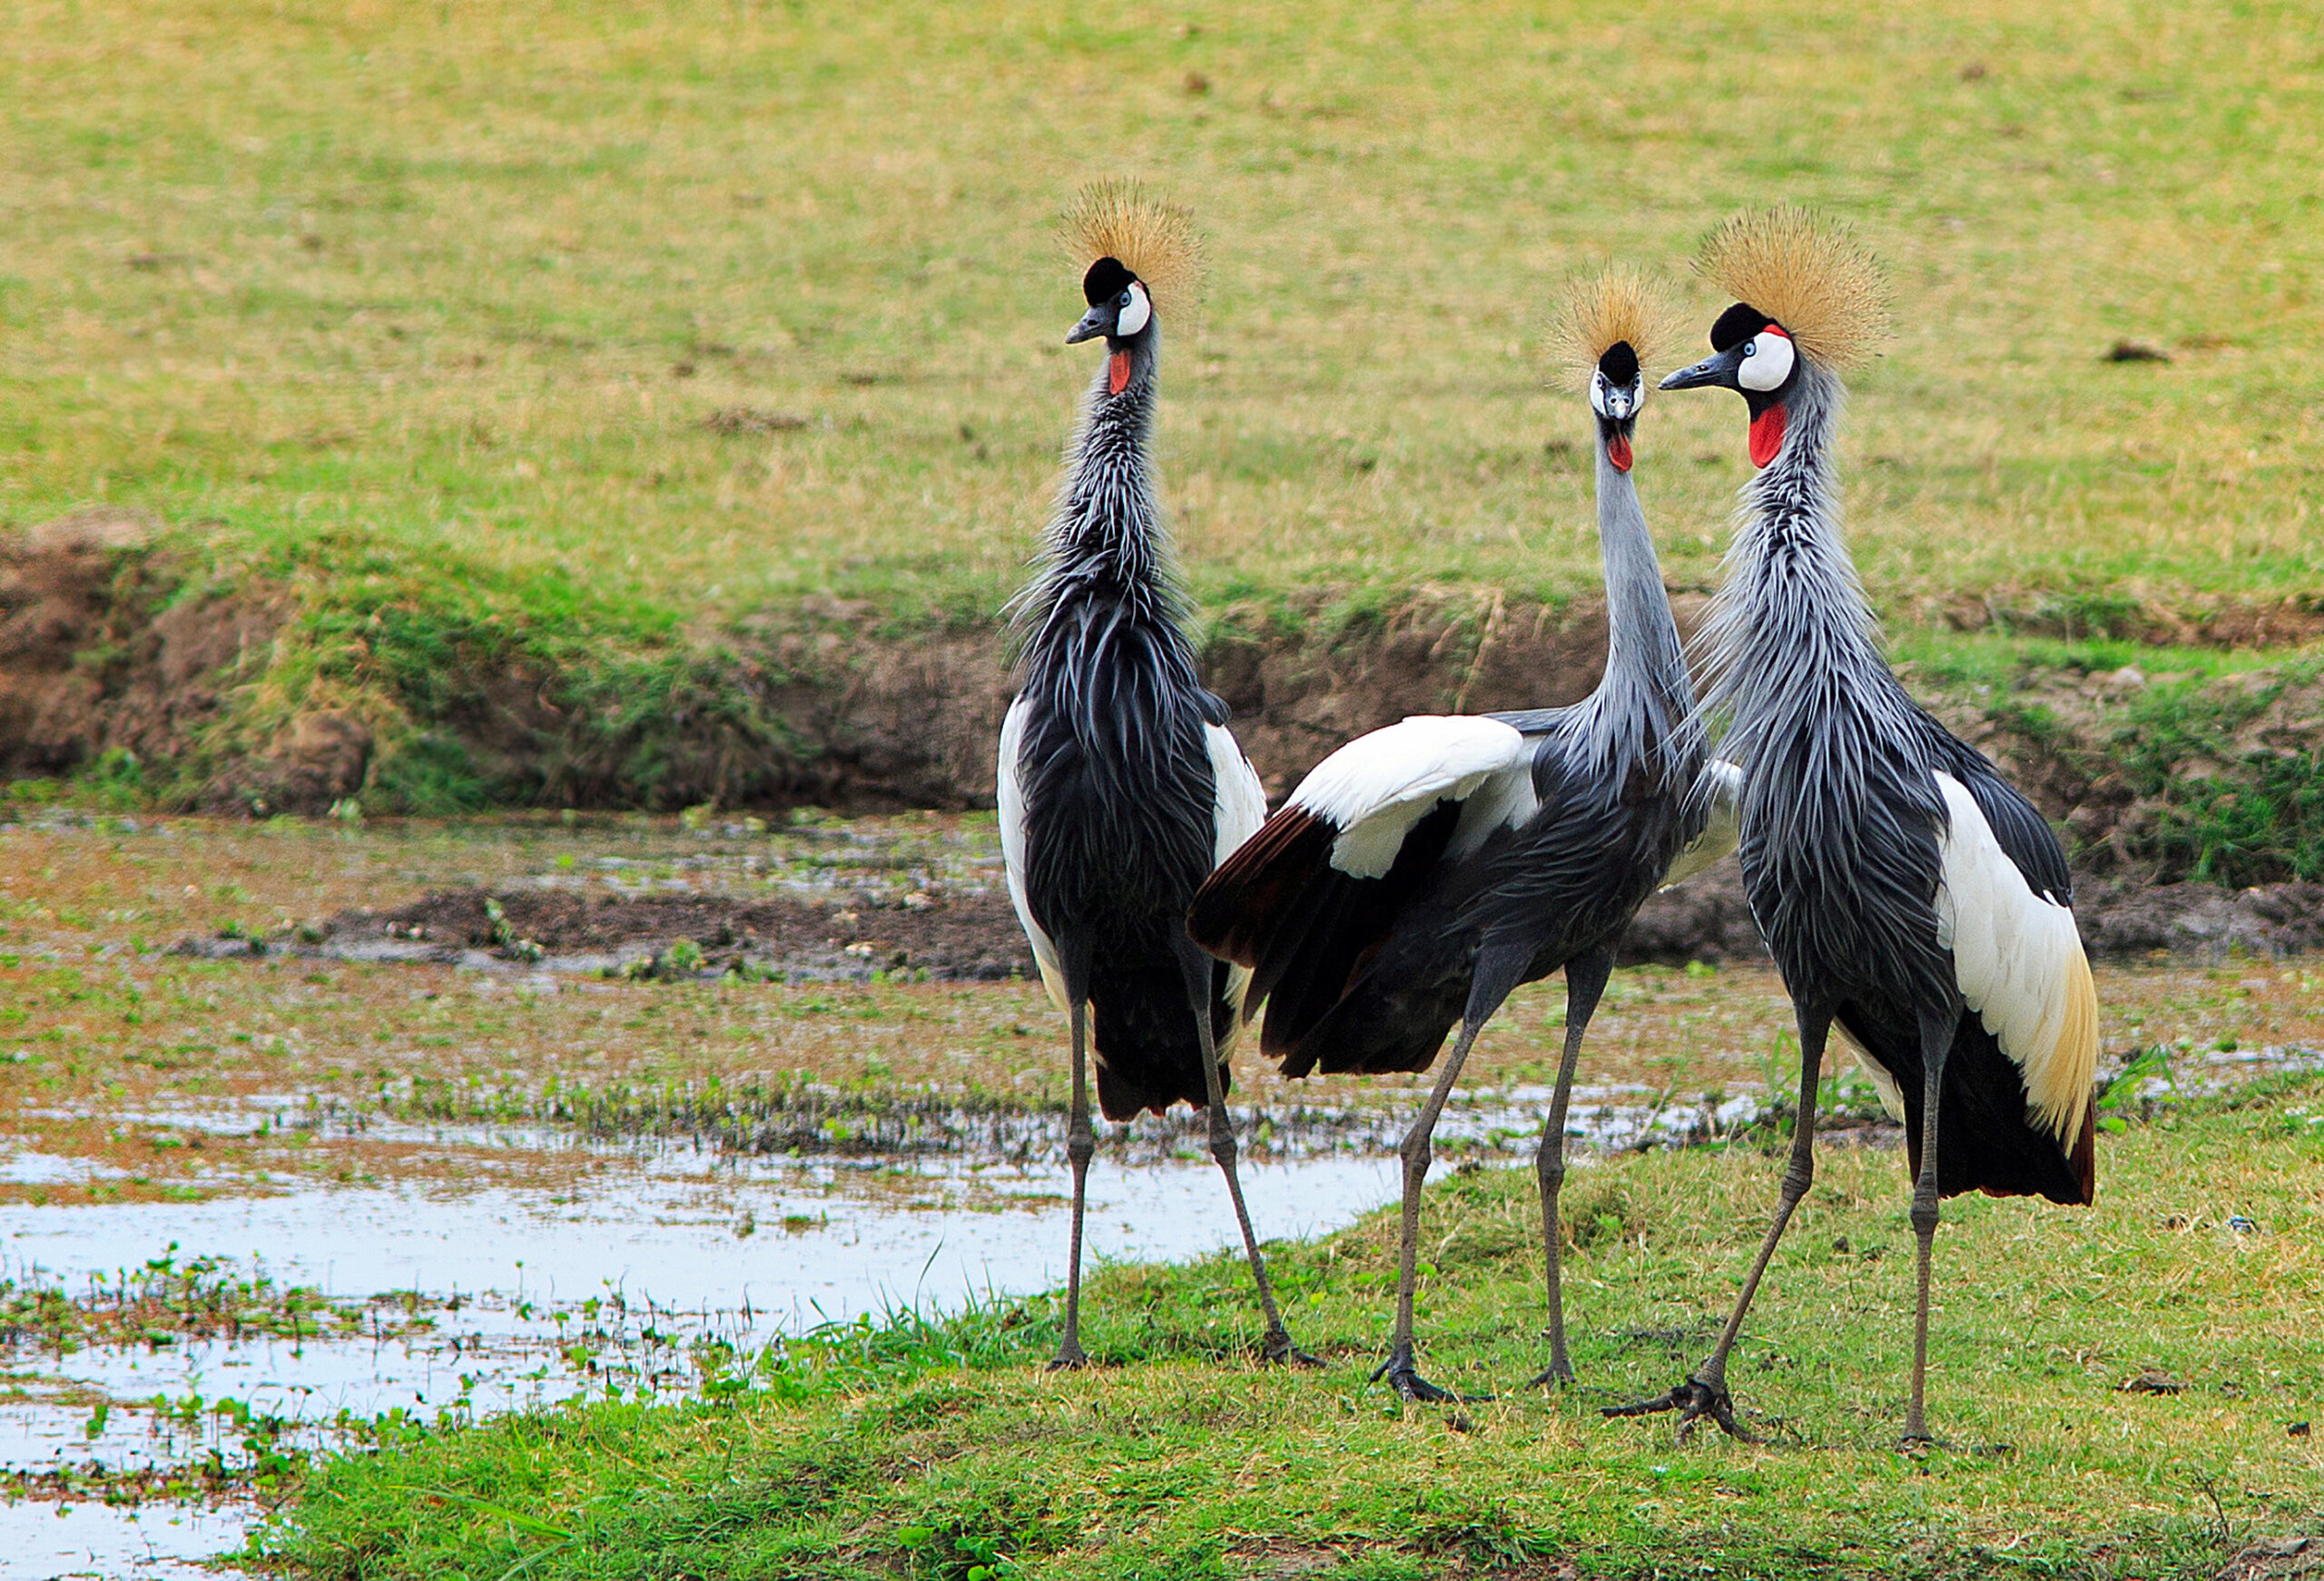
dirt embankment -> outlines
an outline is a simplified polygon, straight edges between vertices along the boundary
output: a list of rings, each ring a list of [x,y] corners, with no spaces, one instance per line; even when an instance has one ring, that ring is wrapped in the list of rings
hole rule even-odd
[[[373,811],[438,811],[487,804],[770,807],[810,802],[848,810],[990,806],[995,743],[1009,693],[1004,633],[996,626],[885,636],[872,609],[829,604],[670,653],[606,652],[569,637],[561,658],[473,621],[407,637],[410,611],[334,608],[330,618],[362,633],[348,663],[318,663],[320,626],[290,592],[248,585],[218,594],[180,574],[140,516],[82,512],[0,544],[0,776],[92,774],[125,762],[171,802],[222,809],[320,812],[350,796]],[[2069,830],[2079,871],[2139,887],[2199,877],[2240,886],[2324,871],[2324,671],[2297,664],[2203,682],[2169,675],[2030,671],[1989,690],[1912,682],[1950,725],[1995,758],[2047,817]],[[1225,611],[1212,629],[1205,672],[1274,795],[1354,735],[1410,713],[1553,705],[1583,696],[1601,673],[1607,626],[1596,600],[1552,606],[1480,591],[1422,592],[1382,613]],[[2222,639],[2299,636],[2309,614],[2295,601],[2274,612],[2223,609],[2204,616]],[[1681,592],[1672,599],[1682,630],[1700,618],[1703,596]],[[1693,937],[1748,926],[1725,911],[1699,920]]]
[[[187,597],[175,567],[150,552],[159,525],[138,512],[99,508],[44,522],[21,536],[0,536],[0,777],[64,775],[113,751],[164,760],[191,751],[198,735],[219,720],[226,691],[240,678],[260,673],[285,609],[281,601]]]
[[[2290,648],[2324,641],[2324,591],[2260,599],[2203,596],[2172,606],[2118,598],[2079,598],[2052,594],[2012,594],[1997,592],[1984,597],[1962,596],[1927,602],[1906,613],[1922,624],[1965,633],[1984,632],[2076,642],[2105,640],[2158,647],[2233,649]]]
[[[368,634],[371,698],[301,697],[281,653],[299,639],[297,602],[287,588],[202,592],[167,552],[149,517],[96,509],[0,538],[0,778],[83,774],[112,755],[153,770],[195,769],[170,779],[174,800],[212,809],[318,813],[353,795],[375,810],[443,810],[409,799],[431,771],[452,774],[494,800],[588,807],[818,804],[848,810],[990,805],[999,725],[1009,694],[1004,634],[997,625],[892,641],[876,633],[874,611],[830,602],[803,611],[803,628],[745,630],[714,648],[664,663],[641,683],[657,689],[651,709],[615,696],[625,677],[557,667],[509,644],[478,639],[455,646],[414,685],[389,660],[393,621]],[[1602,668],[1606,622],[1594,603],[1562,609],[1463,594],[1418,596],[1388,616],[1259,636],[1227,621],[1206,657],[1210,684],[1236,709],[1237,732],[1275,793],[1353,735],[1410,712],[1548,705],[1584,695]],[[1701,599],[1681,595],[1681,619],[1691,620]]]

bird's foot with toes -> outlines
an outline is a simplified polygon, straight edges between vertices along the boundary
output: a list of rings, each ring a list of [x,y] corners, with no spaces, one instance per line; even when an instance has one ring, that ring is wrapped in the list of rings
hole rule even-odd
[[[1480,1396],[1462,1395],[1438,1386],[1420,1375],[1412,1351],[1406,1348],[1395,1350],[1372,1375],[1372,1381],[1387,1381],[1403,1399],[1416,1403],[1435,1404],[1473,1403],[1491,1399],[1491,1395]]]
[[[1321,1370],[1327,1365],[1323,1360],[1304,1350],[1294,1342],[1287,1332],[1278,1330],[1263,1340],[1260,1354],[1263,1360],[1268,1363]]]
[[[1756,1442],[1758,1438],[1741,1426],[1734,1413],[1731,1399],[1722,1382],[1715,1384],[1692,1376],[1660,1396],[1630,1405],[1601,1408],[1603,1418],[1635,1417],[1678,1411],[1677,1438],[1684,1441],[1702,1419],[1710,1419],[1727,1435],[1745,1442]]]

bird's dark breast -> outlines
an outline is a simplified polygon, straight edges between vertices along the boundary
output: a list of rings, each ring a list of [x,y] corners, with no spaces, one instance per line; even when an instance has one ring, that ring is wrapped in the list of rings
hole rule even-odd
[[[1045,928],[1098,928],[1121,913],[1170,910],[1180,918],[1213,862],[1216,813],[1216,785],[1191,654],[1179,633],[1167,624],[1118,614],[1107,622],[1088,622],[1074,633],[1082,638],[1029,663],[1026,693],[1030,708],[1020,750],[1020,778],[1028,813],[1028,893]]]
[[[1553,803],[1523,830],[1512,832],[1507,857],[1488,872],[1463,908],[1480,926],[1487,948],[1499,940],[1517,940],[1533,950],[1525,982],[1551,974],[1578,954],[1616,943],[1701,822],[1686,812],[1684,789],[1636,772],[1626,777],[1617,800],[1570,798]],[[1641,790],[1640,781],[1651,778],[1655,789]]]
[[[1198,1040],[1177,952],[1187,908],[1212,864],[1216,837],[1216,787],[1190,653],[1175,628],[1118,615],[1076,628],[1087,640],[1029,656],[1026,693],[1029,710],[1020,748],[1019,776],[1025,803],[1025,895],[1033,916],[1057,946],[1069,988],[1090,1003],[1101,1107],[1109,1118],[1206,1098]],[[1217,1007],[1227,967],[1213,968],[1214,1036],[1231,1031],[1231,1015]]]
[[[1937,944],[1934,900],[1938,884],[1943,804],[1925,766],[1881,741],[1843,714],[1834,731],[1769,743],[1748,771],[1739,821],[1739,855],[1752,913],[1794,998],[1827,1008],[1852,1000],[1910,1019],[1917,1004],[1940,1003],[1955,992],[1948,954]]]

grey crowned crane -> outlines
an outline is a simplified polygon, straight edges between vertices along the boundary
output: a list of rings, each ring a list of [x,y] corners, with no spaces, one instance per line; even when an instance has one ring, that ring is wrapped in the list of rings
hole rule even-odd
[[[1087,399],[1037,577],[1019,597],[1021,690],[1004,717],[998,764],[998,805],[1009,889],[1048,990],[1071,1024],[1072,1093],[1068,1150],[1074,1188],[1068,1309],[1054,1368],[1087,1364],[1078,1331],[1085,1186],[1094,1146],[1088,1107],[1088,1050],[1094,1046],[1099,1109],[1117,1121],[1184,1102],[1208,1109],[1210,1148],[1226,1181],[1265,1319],[1265,1357],[1306,1361],[1284,1330],[1238,1183],[1235,1136],[1223,1102],[1229,1076],[1224,1053],[1236,1028],[1246,975],[1210,959],[1185,936],[1183,918],[1202,879],[1264,820],[1264,789],[1229,731],[1226,706],[1200,685],[1172,554],[1155,496],[1149,457],[1162,317],[1189,301],[1200,270],[1199,242],[1186,211],[1149,201],[1132,184],[1108,182],[1085,190],[1066,219],[1065,240],[1082,268],[1087,310],[1067,342],[1103,338],[1108,352]]]
[[[1710,829],[1717,796],[1696,793],[1706,762],[1687,666],[1630,467],[1655,312],[1637,276],[1615,272],[1578,290],[1566,325],[1583,366],[1595,436],[1597,505],[1610,643],[1603,679],[1590,697],[1567,707],[1488,716],[1413,717],[1342,747],[1311,772],[1268,822],[1202,887],[1187,927],[1207,950],[1252,970],[1251,1002],[1265,997],[1262,1048],[1288,1075],[1424,1071],[1456,1021],[1462,1030],[1403,1146],[1403,1221],[1398,1306],[1390,1353],[1379,1371],[1408,1400],[1454,1399],[1417,1371],[1413,1337],[1418,1214],[1434,1126],[1479,1031],[1517,986],[1565,969],[1568,1007],[1561,1065],[1537,1158],[1543,1215],[1551,1355],[1537,1383],[1571,1378],[1562,1324],[1558,1209],[1568,1096],[1583,1035],[1610,971],[1615,948],[1645,898],[1728,849]]]
[[[1729,717],[1721,753],[1740,766],[1739,849],[1748,903],[1795,1002],[1801,1060],[1797,1124],[1774,1219],[1710,1359],[1664,1396],[1608,1414],[1679,1410],[1681,1437],[1704,1415],[1740,1437],[1724,1375],[1728,1358],[1776,1244],[1811,1180],[1818,1079],[1827,1033],[1836,1020],[1890,1107],[1904,1119],[1915,1185],[1910,1215],[1917,1239],[1917,1303],[1906,1442],[1927,1441],[1925,1393],[1931,1263],[1941,1199],[1972,1190],[2085,1205],[2095,1194],[2092,1083],[2098,1030],[2093,985],[2073,916],[2069,872],[2057,840],[2028,801],[1910,698],[1883,659],[1875,619],[1841,539],[1835,457],[1844,368],[1867,354],[1886,327],[1882,282],[1872,259],[1844,233],[1788,209],[1734,218],[1714,234],[1699,266],[1733,301],[1711,328],[1713,357],[1666,378],[1664,389],[1725,387],[1745,398],[1755,477],[1744,486],[1736,536],[1704,635],[1709,677],[1704,709]]]

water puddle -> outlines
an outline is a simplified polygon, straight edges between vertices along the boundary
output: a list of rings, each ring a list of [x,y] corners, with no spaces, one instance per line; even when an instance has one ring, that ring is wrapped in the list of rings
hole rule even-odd
[[[271,1458],[390,1439],[402,1420],[468,1419],[580,1396],[669,1399],[746,1375],[752,1358],[776,1336],[904,1306],[931,1311],[1050,1288],[1061,1276],[1070,1182],[1058,1164],[970,1163],[960,1157],[751,1158],[689,1145],[590,1145],[529,1130],[432,1127],[434,1146],[502,1154],[516,1184],[449,1189],[423,1180],[165,1203],[0,1207],[0,1236],[15,1318],[0,1362],[0,1460],[31,1498],[8,1507],[39,1532],[54,1574],[167,1575],[160,1560],[231,1548],[257,1512],[249,1503],[108,1509],[103,1490],[185,1491],[264,1477]],[[1209,1161],[1167,1158],[1158,1145],[1112,1149],[1090,1172],[1088,1243],[1093,1259],[1181,1258],[1231,1245],[1236,1228]],[[1246,1169],[1260,1232],[1272,1237],[1316,1234],[1340,1226],[1394,1192],[1393,1161],[1338,1149]],[[44,1329],[39,1315],[63,1303],[75,1317]]]
[[[905,1308],[929,1312],[1051,1289],[1061,1281],[1070,1210],[1061,1116],[1045,1112],[945,1118],[925,1127],[919,1150],[749,1153],[692,1140],[592,1144],[555,1126],[430,1124],[340,1111],[288,1095],[119,1112],[117,1122],[217,1135],[302,1125],[319,1146],[353,1138],[468,1162],[463,1184],[419,1175],[369,1186],[320,1186],[269,1176],[202,1200],[0,1207],[0,1261],[10,1315],[0,1353],[0,1460],[29,1498],[7,1507],[38,1531],[55,1574],[169,1575],[168,1562],[232,1547],[258,1513],[251,1503],[189,1504],[165,1496],[242,1484],[304,1452],[389,1441],[403,1423],[474,1419],[582,1396],[675,1399],[747,1375],[752,1358],[778,1337]],[[1240,1111],[1246,1188],[1259,1233],[1270,1239],[1324,1234],[1393,1199],[1408,1107],[1255,1107]],[[1229,1203],[1195,1123],[1151,1118],[1108,1131],[1089,1176],[1087,1243],[1092,1262],[1192,1258],[1237,1244]],[[1548,1093],[1521,1087],[1449,1107],[1439,1132],[1445,1158],[1530,1155]],[[1609,1088],[1583,1093],[1573,1113],[1583,1138],[1628,1145],[1650,1134],[1682,1142],[1707,1116]],[[82,1161],[25,1154],[11,1162],[27,1181],[68,1176]],[[104,1488],[165,1495],[143,1506],[107,1507]],[[1733,1124],[1756,1111],[1744,1097],[1709,1119]]]
[[[30,1581],[213,1581],[238,1573],[219,1570],[203,1562],[211,1556],[241,1548],[256,1512],[242,1507],[159,1502],[132,1507],[111,1507],[100,1501],[17,1501],[0,1503],[0,1550],[8,1556],[8,1575]]]

